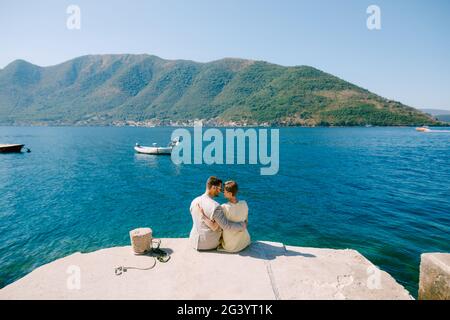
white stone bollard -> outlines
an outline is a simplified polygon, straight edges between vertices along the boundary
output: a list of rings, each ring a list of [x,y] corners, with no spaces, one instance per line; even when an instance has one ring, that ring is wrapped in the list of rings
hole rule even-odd
[[[450,300],[450,253],[426,253],[421,255],[420,273],[419,292],[419,300]]]
[[[152,229],[150,228],[138,228],[130,231],[130,236],[132,248],[135,254],[143,254],[151,250],[152,246]]]

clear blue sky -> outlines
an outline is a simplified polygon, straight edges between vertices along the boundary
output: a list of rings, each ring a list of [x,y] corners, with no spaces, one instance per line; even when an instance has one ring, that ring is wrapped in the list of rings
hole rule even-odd
[[[427,1],[423,0],[328,0],[311,1],[291,0],[229,0],[225,1],[203,0],[161,0],[95,1],[89,0],[56,1],[44,0],[38,1],[0,0],[0,69],[16,59],[23,59],[42,66],[57,64],[80,55],[106,53],[149,53],[168,59],[186,59],[204,62],[227,57],[240,57],[267,61],[283,65],[310,65],[343,78],[383,96],[400,101],[415,107],[450,108],[450,0]],[[369,31],[366,26],[367,6],[375,4],[381,8],[381,31]],[[66,26],[67,15],[66,10],[69,4],[77,4],[81,10],[81,30],[68,30]]]

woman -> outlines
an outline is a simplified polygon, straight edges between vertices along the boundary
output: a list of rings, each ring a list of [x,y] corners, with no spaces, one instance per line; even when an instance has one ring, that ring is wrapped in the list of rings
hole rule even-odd
[[[233,222],[248,222],[248,207],[246,201],[239,201],[237,198],[238,186],[235,181],[227,181],[224,186],[224,196],[229,201],[221,206],[227,219]],[[223,251],[235,253],[245,249],[251,242],[250,236],[247,229],[241,231],[223,230],[222,235],[221,242],[218,248],[219,251]],[[200,212],[202,213],[204,222],[208,225],[209,228],[215,231],[220,227],[216,222],[211,220],[204,214],[203,210],[199,205]]]

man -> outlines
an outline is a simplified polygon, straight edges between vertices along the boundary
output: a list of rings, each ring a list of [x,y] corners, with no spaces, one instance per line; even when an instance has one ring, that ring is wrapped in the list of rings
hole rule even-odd
[[[192,246],[197,250],[208,250],[215,249],[219,246],[222,230],[229,230],[240,231],[246,229],[247,225],[245,222],[238,222],[238,223],[230,221],[226,218],[222,208],[218,202],[212,199],[220,194],[222,186],[222,181],[213,176],[208,178],[206,185],[206,190],[204,194],[194,199],[191,204],[190,210],[193,221],[193,226],[190,235],[190,241]],[[202,218],[202,214],[200,207],[209,219],[216,222],[221,227],[214,230],[209,227]]]

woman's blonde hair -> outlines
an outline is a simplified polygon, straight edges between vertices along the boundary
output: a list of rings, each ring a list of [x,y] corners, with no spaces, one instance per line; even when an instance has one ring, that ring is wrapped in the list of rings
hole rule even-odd
[[[229,192],[235,197],[238,191],[238,184],[234,181],[230,180],[225,182],[224,189]]]

